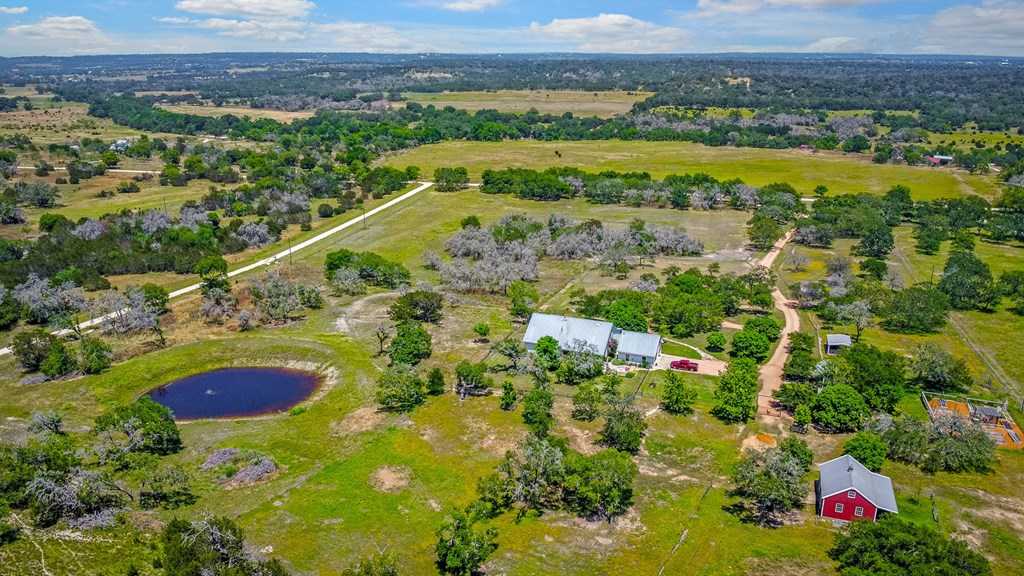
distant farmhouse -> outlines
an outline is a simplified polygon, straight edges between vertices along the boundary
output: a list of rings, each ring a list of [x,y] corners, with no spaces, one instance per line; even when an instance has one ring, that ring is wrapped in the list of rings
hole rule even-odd
[[[822,517],[840,521],[877,520],[880,513],[898,513],[893,486],[890,478],[873,472],[850,455],[844,455],[819,465],[820,478],[816,485],[818,514]]]
[[[614,358],[630,364],[646,367],[653,366],[661,351],[662,339],[660,335],[618,329],[610,322],[539,313],[533,313],[522,341],[528,350],[533,351],[538,341],[547,336],[554,338],[563,352],[577,349],[581,346],[606,359],[613,350]]]

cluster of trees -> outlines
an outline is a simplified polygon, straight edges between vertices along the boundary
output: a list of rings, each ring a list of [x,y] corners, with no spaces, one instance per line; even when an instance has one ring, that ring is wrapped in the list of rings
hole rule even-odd
[[[771,288],[774,279],[770,271],[759,268],[742,275],[722,274],[713,266],[706,272],[696,269],[682,271],[676,267],[667,268],[664,273],[664,285],[655,285],[656,278],[650,280],[650,290],[607,290],[591,294],[580,291],[574,292],[572,303],[577,312],[588,317],[606,318],[620,328],[642,331],[652,328],[661,333],[683,338],[698,334],[718,331],[725,317],[736,315],[745,304],[764,309],[772,305]],[[755,320],[738,343],[734,340],[735,355],[759,358],[766,353],[760,335],[770,340],[778,339],[777,329],[772,329],[773,318]],[[756,342],[746,342],[751,334]]]
[[[940,471],[956,473],[970,472],[981,473],[990,472],[995,461],[995,442],[980,425],[958,417],[949,416],[935,418],[928,422],[905,417],[891,418],[881,418],[872,423],[869,429],[878,434],[887,447],[886,455],[889,459],[914,465],[931,474]]]
[[[643,220],[635,219],[625,230],[609,229],[595,219],[580,223],[558,215],[552,215],[546,224],[523,215],[510,215],[484,230],[476,217],[465,218],[462,229],[447,241],[445,247],[450,260],[433,253],[425,254],[426,266],[439,271],[443,282],[455,291],[474,292],[510,293],[519,282],[536,280],[539,261],[542,256],[563,260],[595,259],[609,272],[622,276],[634,267],[658,255],[696,255],[703,251],[703,245],[679,230],[648,226]]]
[[[808,416],[813,423],[822,429],[833,432],[848,432],[860,430],[867,422],[872,412],[892,413],[905,392],[907,364],[903,357],[891,351],[884,351],[866,343],[856,343],[838,355],[809,367],[809,352],[805,351],[811,343],[803,337],[794,337],[792,344],[798,353],[788,361],[784,371],[788,380],[775,393],[775,399],[780,405],[796,414],[802,413],[801,421]]]
[[[342,249],[328,254],[325,261],[325,276],[334,285],[338,284],[337,277],[350,278],[355,278],[368,285],[392,289],[408,284],[411,276],[408,270],[402,265],[370,252],[357,253],[346,249]]]
[[[837,535],[834,546],[829,550],[829,555],[838,565],[840,576],[859,576],[863,574],[936,574],[990,576],[993,572],[986,557],[968,547],[964,542],[944,536],[933,528],[912,522],[895,515],[887,515],[877,522],[855,522],[845,531]]]
[[[183,445],[170,411],[145,396],[129,405],[118,406],[97,418],[92,431],[83,437],[65,432],[61,415],[53,412],[33,413],[30,429],[32,436],[22,444],[0,443],[0,507],[27,513],[37,527],[46,527],[61,524],[80,529],[111,527],[119,514],[134,507],[171,509],[194,502],[189,477],[181,468],[164,462],[162,457],[179,452]],[[0,531],[8,539],[17,534],[0,526]]]

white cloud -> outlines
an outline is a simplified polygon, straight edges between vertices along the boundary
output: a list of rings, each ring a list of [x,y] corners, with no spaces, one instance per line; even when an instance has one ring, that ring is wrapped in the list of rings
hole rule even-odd
[[[690,36],[686,31],[679,28],[658,25],[622,14],[603,14],[593,17],[585,18],[555,19],[547,24],[532,23],[528,29],[533,35],[548,40],[567,43],[572,50],[587,52],[612,52],[633,53],[682,52],[690,44]]]
[[[176,4],[177,9],[186,12],[219,16],[237,16],[259,18],[303,18],[315,7],[314,3],[308,0],[179,0]]]
[[[4,6],[0,6],[0,13],[4,14],[13,15],[18,15],[27,13],[30,9],[26,6],[18,6],[12,7]]]
[[[115,45],[96,25],[93,21],[81,16],[50,16],[33,23],[8,27],[0,39],[0,45],[11,47],[11,51],[22,54],[63,54],[110,53]]]
[[[154,20],[160,23],[172,25],[185,25],[195,23],[196,21],[192,19],[183,17],[159,17]]]
[[[1007,55],[1024,55],[1024,0],[983,0],[979,5],[957,5],[936,13],[925,29],[918,51],[944,53]]]
[[[697,7],[699,15],[736,14],[742,14],[754,12],[768,8],[793,8],[810,9],[860,6],[879,2],[884,0],[698,0]]]
[[[479,12],[502,5],[505,0],[451,0],[442,2],[439,7],[446,10],[458,12]]]
[[[305,39],[307,26],[306,22],[295,20],[248,20],[212,18],[199,21],[195,23],[197,27],[208,30],[212,30],[223,36],[254,39],[277,42],[287,42]]]
[[[79,16],[73,16],[59,17],[55,16],[45,18],[36,23],[13,26],[7,29],[8,33],[18,36],[34,38],[84,38],[102,36],[101,32],[92,20]]]

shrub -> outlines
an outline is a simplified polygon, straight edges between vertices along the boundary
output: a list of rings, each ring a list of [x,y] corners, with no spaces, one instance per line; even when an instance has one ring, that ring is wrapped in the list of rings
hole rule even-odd
[[[647,424],[642,413],[637,409],[625,403],[621,403],[612,407],[606,416],[604,425],[600,433],[600,440],[601,444],[632,454],[638,453],[646,432]]]
[[[854,522],[847,531],[837,534],[835,544],[828,554],[838,565],[838,571],[843,576],[915,574],[942,574],[948,576],[991,576],[992,572],[987,559],[960,541],[943,536],[932,528],[904,520],[894,515],[887,515],[877,522]]]
[[[424,359],[429,358],[432,352],[432,340],[430,335],[418,322],[403,322],[398,325],[394,336],[388,347],[388,353],[392,364],[403,364],[414,366]]]
[[[720,332],[714,332],[707,335],[707,346],[709,351],[717,352],[724,350],[726,345],[726,335]]]
[[[846,441],[843,446],[844,454],[850,455],[870,470],[880,472],[887,453],[887,446],[879,435],[870,431],[861,431]]]
[[[81,370],[87,374],[97,374],[103,372],[111,366],[112,360],[112,349],[108,344],[98,338],[92,337],[83,337],[80,343],[81,349]]]
[[[97,418],[95,422],[95,428],[97,432],[112,430],[125,431],[129,429],[141,437],[141,443],[134,450],[160,455],[167,455],[179,451],[182,446],[179,430],[169,409],[159,404],[147,396],[142,396],[132,404],[119,406]]]
[[[433,367],[428,375],[427,384],[427,393],[432,396],[441,395],[445,392],[446,386],[444,371],[439,367]]]
[[[377,384],[376,399],[382,410],[393,412],[410,412],[425,401],[423,382],[410,367],[402,365],[389,367],[379,378]]]
[[[318,205],[317,212],[319,217],[324,219],[332,217],[335,213],[334,207],[329,204],[323,203]]]

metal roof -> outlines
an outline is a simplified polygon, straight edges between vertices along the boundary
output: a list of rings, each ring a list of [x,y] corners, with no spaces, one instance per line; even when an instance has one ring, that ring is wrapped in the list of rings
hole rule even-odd
[[[646,357],[656,357],[660,349],[662,339],[660,335],[623,330],[619,337],[617,352],[627,354]]]
[[[537,313],[533,313],[523,338],[523,343],[534,344],[541,338],[545,336],[550,336],[557,340],[561,349],[565,351],[574,349],[576,342],[581,341],[593,352],[602,356],[606,355],[609,340],[614,326],[609,322],[570,317]]]
[[[871,471],[851,456],[844,455],[819,465],[820,475],[820,492],[823,499],[827,497],[853,489],[870,501],[878,508],[896,513],[898,510],[891,478]]]
[[[828,334],[826,337],[826,341],[828,346],[852,346],[852,339],[849,335],[843,334]]]

